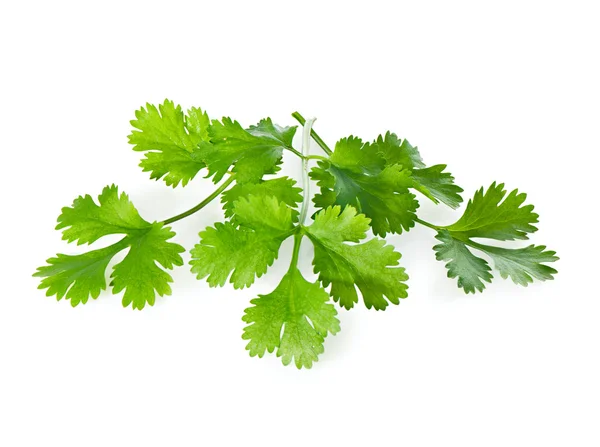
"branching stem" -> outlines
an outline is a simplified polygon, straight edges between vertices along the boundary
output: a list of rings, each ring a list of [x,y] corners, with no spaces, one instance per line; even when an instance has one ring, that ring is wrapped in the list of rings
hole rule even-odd
[[[327,145],[315,131],[311,129],[310,133],[312,137],[315,141],[327,155],[331,155],[332,153],[331,149],[327,146]],[[304,126],[306,122],[306,120],[299,112],[295,112],[291,114],[300,124]]]

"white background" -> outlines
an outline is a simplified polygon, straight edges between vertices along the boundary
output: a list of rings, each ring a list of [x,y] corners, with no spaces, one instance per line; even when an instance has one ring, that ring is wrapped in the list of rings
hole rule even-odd
[[[600,107],[600,29],[597,2],[377,2],[361,2],[55,2],[3,2],[0,11],[1,234],[0,259],[0,446],[297,446],[302,445],[449,446],[600,446],[599,324],[597,198]],[[277,357],[250,358],[244,348],[241,316],[251,297],[273,290],[289,261],[290,243],[286,243],[274,268],[250,290],[210,289],[183,267],[174,271],[173,294],[141,312],[121,308],[120,297],[108,293],[78,309],[43,295],[31,273],[57,252],[76,253],[84,248],[65,244],[53,228],[60,209],[80,194],[97,194],[112,181],[126,191],[147,220],[162,220],[195,204],[214,187],[200,176],[183,190],[152,181],[137,166],[140,156],[126,143],[133,112],[147,101],[160,103],[166,96],[185,106],[202,106],[214,117],[231,115],[247,126],[268,115],[282,125],[292,125],[291,111],[318,117],[315,127],[330,144],[351,133],[369,139],[389,129],[417,144],[427,164],[446,163],[468,196],[495,180],[526,192],[541,218],[532,242],[547,245],[560,255],[557,280],[521,288],[499,278],[478,296],[462,294],[432,253],[433,231],[423,227],[389,239],[401,252],[410,276],[409,298],[381,313],[359,308],[339,312],[343,331],[326,341],[324,354],[311,371],[282,366]],[[197,241],[197,231],[223,217],[217,203],[201,213],[174,225],[178,242],[189,248]],[[421,217],[437,223],[451,223],[461,213],[421,201]],[[302,245],[302,270],[311,280],[311,245]],[[298,176],[298,162],[286,155],[286,173]]]

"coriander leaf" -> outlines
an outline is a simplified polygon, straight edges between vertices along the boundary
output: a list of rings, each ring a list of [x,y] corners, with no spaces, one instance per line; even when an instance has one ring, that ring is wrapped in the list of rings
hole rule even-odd
[[[98,199],[98,206],[90,195],[80,196],[74,200],[72,207],[64,207],[58,219],[57,229],[63,229],[63,239],[69,242],[77,241],[78,245],[94,242],[105,235],[116,234],[134,235],[148,228],[150,224],[141,218],[134,206],[125,193],[119,195],[117,186],[113,185],[104,188]]]
[[[295,187],[296,181],[287,177],[272,179],[255,183],[251,183],[237,184],[222,194],[221,199],[225,213],[225,217],[230,218],[234,217],[234,205],[235,201],[241,198],[251,196],[275,196],[279,202],[283,202],[292,208],[292,220],[297,221],[298,215],[298,211],[294,209],[298,203],[302,202],[301,188]]]
[[[536,227],[531,224],[538,222],[538,214],[533,212],[533,205],[522,206],[527,194],[520,193],[515,189],[505,198],[504,184],[498,184],[494,182],[485,193],[483,188],[477,191],[473,199],[469,201],[462,217],[455,224],[445,227],[453,234],[460,237],[479,237],[502,240],[528,239],[527,234],[537,231]]]
[[[402,140],[393,133],[387,132],[385,137],[380,135],[373,144],[374,149],[385,159],[387,165],[393,165],[398,164],[407,169],[411,170],[414,168],[425,168],[425,164],[423,162],[417,147],[413,147],[406,139]]]
[[[127,247],[126,238],[121,241],[108,247],[92,251],[79,255],[69,255],[59,254],[55,257],[47,260],[48,266],[39,267],[33,276],[44,278],[39,285],[38,289],[47,289],[46,296],[56,295],[58,301],[66,296],[74,307],[81,303],[86,304],[90,295],[94,300],[98,297],[101,291],[106,289],[105,272],[111,259],[119,252]]]
[[[348,206],[342,210],[337,206],[325,209],[316,214],[314,223],[305,229],[307,235],[314,244],[315,252],[313,265],[319,279],[325,287],[331,284],[331,295],[336,302],[347,309],[351,309],[358,300],[356,288],[360,289],[366,308],[385,309],[389,301],[399,305],[399,298],[407,298],[407,286],[405,282],[408,278],[403,267],[397,267],[401,255],[383,240],[376,238],[362,244],[350,245],[346,242],[358,242],[366,237],[366,233],[369,227],[369,219],[362,214],[358,215],[353,207]]]
[[[177,187],[181,181],[181,186],[186,186],[205,165],[201,158],[198,149],[191,153],[180,151],[147,152],[145,157],[140,164],[144,172],[151,172],[151,179],[158,179],[163,178],[167,186]]]
[[[185,127],[191,137],[191,141],[192,145],[187,144],[188,152],[190,148],[193,152],[197,150],[197,145],[203,141],[209,141],[209,136],[208,131],[210,124],[210,120],[207,113],[199,108],[193,107],[189,109],[185,118]]]
[[[126,234],[125,238],[113,245],[78,255],[67,255],[61,254],[47,260],[48,265],[38,268],[34,276],[44,278],[39,287],[43,289],[48,288],[47,296],[56,295],[59,300],[63,297],[70,299],[73,307],[80,303],[85,304],[90,296],[95,299],[105,287],[105,272],[111,259],[122,250],[129,248],[129,252],[122,261],[115,266],[112,277],[113,294],[126,289],[123,299],[123,306],[131,304],[133,308],[142,309],[146,303],[154,305],[156,291],[160,296],[171,293],[168,283],[173,279],[157,263],[170,270],[176,265],[182,265],[183,261],[179,253],[185,251],[180,245],[167,241],[175,235],[168,227],[163,227],[161,223],[150,223],[142,219],[125,193],[119,194],[117,186],[106,186],[99,198],[99,206],[89,195],[75,199],[72,208],[63,208],[57,229],[64,228],[63,239],[80,244],[94,242],[104,236],[112,234]]]
[[[257,125],[251,125],[247,131],[256,137],[267,139],[279,144],[283,149],[291,147],[293,138],[297,129],[297,126],[284,127],[274,124],[270,118],[262,119]]]
[[[281,127],[273,124],[269,118],[262,121],[248,130],[243,129],[239,123],[228,118],[224,118],[220,121],[214,119],[209,129],[211,144],[204,144],[200,146],[200,153],[209,170],[209,176],[213,176],[213,182],[219,182],[232,166],[238,183],[257,182],[266,174],[273,174],[279,170],[278,165],[281,161],[283,149],[292,147],[292,140],[297,127]]]
[[[157,107],[151,104],[147,104],[135,113],[137,119],[130,122],[135,129],[129,136],[129,143],[133,145],[135,151],[145,152],[145,158],[139,163],[145,172],[151,172],[151,178],[157,180],[163,177],[167,185],[175,187],[181,182],[184,187],[205,165],[199,154],[198,147],[201,141],[207,145],[209,120],[208,115],[199,108],[191,108],[185,116],[179,105],[175,106],[172,101],[167,100]]]
[[[376,147],[364,142],[359,138],[351,136],[347,138],[343,138],[336,143],[335,149],[330,158],[331,163],[339,168],[354,172],[361,174],[378,174],[385,166],[385,161],[378,152]]]
[[[314,197],[315,205],[320,208],[336,205],[344,207],[350,205],[371,219],[371,225],[376,235],[385,236],[387,232],[400,233],[414,226],[415,213],[418,203],[408,189],[412,184],[410,172],[398,165],[383,167],[382,160],[370,144],[363,144],[359,138],[350,137],[339,140],[329,161],[319,161],[318,166],[311,169],[310,177],[317,182],[322,191]]]
[[[553,268],[542,263],[558,261],[559,257],[555,256],[556,252],[547,250],[545,246],[538,246],[530,245],[524,248],[509,249],[491,246],[472,242],[472,246],[488,255],[493,260],[494,266],[500,273],[503,279],[510,277],[515,284],[526,286],[530,283],[532,283],[534,278],[541,281],[552,280],[557,271]]]
[[[417,148],[409,144],[407,140],[400,140],[395,134],[387,132],[385,136],[379,136],[372,146],[385,160],[387,166],[399,165],[408,170],[410,169],[413,182],[411,187],[419,191],[435,203],[440,201],[453,208],[457,208],[462,201],[460,194],[463,190],[458,186],[454,184],[454,177],[449,173],[443,171],[447,165],[436,165],[426,168],[424,163]]]
[[[293,268],[283,278],[275,290],[268,295],[261,295],[251,301],[252,306],[246,309],[243,321],[250,324],[244,328],[243,339],[249,341],[246,347],[251,356],[263,357],[266,351],[270,353],[277,349],[276,355],[281,358],[285,366],[293,361],[298,368],[310,368],[324,350],[323,343],[328,333],[335,334],[340,330],[339,321],[336,317],[337,313],[333,305],[328,302],[329,296],[318,283],[311,283],[305,280],[297,268]]]
[[[196,274],[198,279],[208,276],[207,281],[210,287],[223,286],[231,274],[230,281],[236,289],[249,286],[253,283],[255,278],[263,275],[276,258],[279,248],[278,241],[269,237],[264,240],[260,235],[249,229],[243,227],[239,228],[231,222],[215,223],[213,227],[208,227],[199,234],[201,240],[191,251],[191,271]]]
[[[462,217],[454,224],[441,228],[436,237],[443,243],[434,247],[437,260],[447,260],[448,276],[452,278],[458,277],[458,285],[468,293],[482,292],[485,287],[483,281],[491,282],[492,276],[488,262],[472,253],[473,249],[482,252],[491,258],[503,279],[510,277],[517,284],[525,286],[535,280],[551,280],[557,271],[544,263],[558,261],[554,251],[546,251],[546,246],[531,246],[513,249],[497,247],[473,241],[472,238],[484,238],[502,240],[528,239],[527,234],[538,230],[532,224],[537,222],[538,215],[534,213],[532,204],[523,206],[526,195],[515,190],[507,196],[503,184],[493,183],[486,192],[481,188],[469,202]]]
[[[262,276],[277,257],[281,243],[293,233],[292,210],[284,203],[272,196],[250,196],[235,201],[233,208],[238,226],[231,222],[215,224],[200,233],[200,242],[191,251],[192,272],[200,279],[208,276],[207,281],[211,287],[223,286],[231,274],[230,281],[236,289],[250,286],[256,277]]]
[[[134,309],[143,309],[146,303],[152,306],[155,301],[155,292],[162,296],[171,294],[170,282],[172,282],[172,277],[156,264],[158,263],[166,269],[171,269],[175,266],[184,265],[180,254],[186,250],[179,245],[168,241],[176,234],[167,227],[163,227],[161,223],[154,223],[147,232],[130,239],[130,250],[123,260],[114,267],[111,284],[114,295],[125,289],[122,302],[125,308],[131,304]]]
[[[442,202],[454,209],[458,207],[463,200],[460,194],[464,190],[454,183],[454,178],[449,172],[443,172],[447,165],[441,164],[422,169],[413,169],[411,173],[414,183],[413,187],[430,199],[435,203]]]
[[[246,198],[241,198],[234,203],[234,213],[237,217],[237,222],[243,226],[250,228],[258,232],[270,232],[274,234],[286,231],[286,232],[293,228],[291,213],[292,209],[284,203],[280,202],[276,197],[270,196],[250,196]]]
[[[458,286],[464,289],[465,293],[473,293],[477,290],[481,292],[485,287],[483,281],[490,282],[493,277],[488,264],[485,260],[473,255],[465,243],[452,237],[450,233],[446,230],[441,230],[435,237],[443,243],[432,247],[436,253],[436,259],[440,261],[450,261],[445,265],[448,270],[448,278],[458,278]]]

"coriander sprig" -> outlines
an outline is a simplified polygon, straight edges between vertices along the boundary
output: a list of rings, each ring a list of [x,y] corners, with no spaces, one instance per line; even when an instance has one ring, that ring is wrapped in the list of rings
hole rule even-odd
[[[68,243],[91,244],[108,235],[121,234],[123,239],[109,246],[75,255],[57,254],[33,275],[42,278],[39,288],[47,290],[46,295],[70,300],[72,307],[96,299],[107,286],[105,276],[115,254],[127,250],[126,256],[111,269],[109,286],[115,294],[123,291],[122,304],[137,309],[153,305],[157,296],[170,295],[172,278],[167,271],[183,264],[183,247],[170,241],[175,234],[169,226],[196,213],[219,197],[223,207],[224,220],[199,231],[199,241],[191,250],[191,272],[214,288],[230,283],[235,290],[249,287],[273,265],[284,240],[293,237],[294,246],[288,271],[274,291],[252,300],[242,319],[247,323],[243,333],[251,357],[274,352],[287,364],[310,368],[323,351],[325,337],[340,330],[335,303],[348,310],[362,301],[368,309],[382,310],[408,296],[408,274],[399,263],[402,255],[383,239],[389,233],[401,234],[420,224],[435,231],[439,243],[433,247],[437,259],[445,262],[448,273],[466,293],[481,292],[494,277],[490,261],[501,276],[525,287],[534,280],[552,280],[556,270],[547,264],[559,260],[555,253],[542,245],[513,248],[497,247],[484,240],[510,241],[528,239],[539,219],[532,205],[525,205],[526,195],[515,190],[507,194],[503,184],[492,183],[488,189],[481,188],[468,203],[461,217],[453,225],[439,226],[418,218],[419,195],[437,204],[459,208],[463,191],[443,164],[426,166],[417,147],[390,131],[369,142],[353,136],[339,139],[332,150],[312,128],[315,119],[306,120],[296,111],[292,115],[303,127],[301,150],[292,146],[297,127],[281,127],[268,118],[246,128],[232,118],[212,119],[201,108],[192,108],[185,112],[169,100],[157,106],[149,104],[136,111],[129,140],[135,150],[144,153],[140,165],[155,180],[161,179],[170,187],[185,186],[201,171],[219,186],[193,208],[157,223],[143,220],[127,195],[114,186],[106,186],[96,201],[89,195],[79,197],[59,215],[57,228]],[[284,150],[302,158],[301,188],[294,179],[278,175]],[[307,281],[298,268],[300,245],[308,240],[314,247],[313,268],[317,282]],[[316,210],[309,221],[310,179],[316,183],[320,191],[312,197]],[[308,147],[311,136],[326,155],[309,154]],[[310,160],[317,164],[309,169]]]

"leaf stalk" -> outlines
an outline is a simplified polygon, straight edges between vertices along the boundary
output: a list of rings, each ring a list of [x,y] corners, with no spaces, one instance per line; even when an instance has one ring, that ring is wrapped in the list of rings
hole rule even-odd
[[[303,200],[299,220],[300,225],[303,225],[306,219],[308,210],[308,205],[310,193],[310,185],[308,171],[308,159],[310,148],[310,135],[312,128],[312,126],[316,118],[311,118],[304,122],[303,128],[302,149],[301,147],[302,155],[302,176]]]
[[[163,225],[167,225],[188,217],[193,214],[199,211],[207,205],[224,191],[235,179],[235,174],[231,174],[229,178],[224,182],[212,193],[208,196],[201,202],[197,205],[190,209],[182,213],[170,218],[163,221]]]
[[[331,155],[332,153],[331,149],[327,145],[321,137],[312,129],[310,133],[312,137],[315,141],[327,155]],[[300,124],[304,126],[307,120],[298,112],[292,113],[292,117],[296,119]]]

